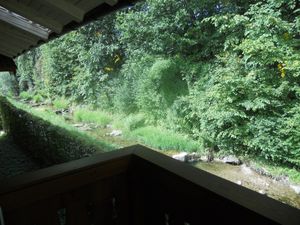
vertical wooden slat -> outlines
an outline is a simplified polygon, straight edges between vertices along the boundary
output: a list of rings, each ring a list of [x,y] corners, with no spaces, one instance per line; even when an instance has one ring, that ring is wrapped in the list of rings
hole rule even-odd
[[[22,208],[19,209],[12,212],[5,213],[5,220],[6,224],[11,225],[21,225],[19,224],[26,225],[59,225],[59,218],[57,212],[60,206],[60,201],[58,197],[57,198],[47,199],[26,207]]]
[[[88,189],[80,189],[69,193],[64,196],[64,203],[66,210],[66,225],[88,225],[89,223],[89,219],[87,203],[89,198],[89,194]]]
[[[113,215],[115,222],[115,224],[120,225],[128,225],[129,223],[129,213],[128,184],[128,175],[129,174],[126,173],[118,175],[114,178],[114,185],[113,183],[114,193],[114,215]]]

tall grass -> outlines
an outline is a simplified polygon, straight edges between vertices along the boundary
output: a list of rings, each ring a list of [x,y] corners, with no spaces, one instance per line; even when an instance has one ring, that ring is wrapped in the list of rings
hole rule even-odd
[[[136,139],[140,142],[151,147],[156,148],[162,150],[175,150],[191,152],[194,151],[201,151],[202,147],[203,146],[199,143],[181,134],[170,131],[163,128],[150,126],[139,128],[138,129],[131,131],[128,135],[132,138]]]
[[[58,98],[53,101],[53,107],[58,110],[66,109],[68,108],[70,103],[67,99],[62,97],[63,98]]]
[[[79,130],[66,122],[64,118],[61,116],[57,115],[53,112],[48,110],[44,111],[39,110],[29,107],[29,106],[11,99],[8,100],[14,105],[14,106],[27,112],[46,121],[47,121],[56,126],[68,130],[72,135],[76,137],[76,136],[84,140],[85,143],[98,146],[104,151],[110,151],[116,149],[120,148],[119,147],[118,145],[101,141]]]
[[[91,111],[87,109],[82,109],[84,108],[75,110],[74,115],[74,120],[78,122],[82,122],[95,123],[99,125],[106,125],[112,122],[112,116],[107,113],[100,111]]]

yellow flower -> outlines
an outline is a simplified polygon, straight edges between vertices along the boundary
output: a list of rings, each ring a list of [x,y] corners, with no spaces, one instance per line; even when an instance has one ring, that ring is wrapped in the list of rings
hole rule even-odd
[[[281,76],[283,79],[286,75],[285,68],[284,67],[285,65],[281,63],[280,62],[277,66],[279,71],[280,71]]]
[[[119,55],[116,55],[115,58],[114,63],[116,63],[120,61],[121,59]]]
[[[286,32],[286,33],[283,34],[283,38],[286,40],[290,40],[291,38],[290,34]]]
[[[109,67],[105,67],[104,70],[105,72],[109,72],[113,71],[113,68]]]

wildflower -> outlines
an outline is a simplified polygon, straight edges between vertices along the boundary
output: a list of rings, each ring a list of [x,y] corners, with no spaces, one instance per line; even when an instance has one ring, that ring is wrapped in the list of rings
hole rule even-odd
[[[280,71],[281,76],[283,79],[286,75],[285,68],[284,69],[285,64],[280,63],[277,65],[279,71]]]
[[[105,67],[104,70],[106,72],[112,72],[113,70],[113,68],[109,67]]]

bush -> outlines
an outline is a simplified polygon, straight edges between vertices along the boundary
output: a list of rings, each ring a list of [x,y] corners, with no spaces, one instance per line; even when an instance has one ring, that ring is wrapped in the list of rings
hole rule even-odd
[[[146,119],[144,115],[142,114],[131,114],[127,116],[123,119],[125,129],[129,130],[130,131],[134,130],[141,127],[145,126],[146,122]]]
[[[32,98],[35,103],[38,103],[43,102],[44,99],[41,94],[37,94],[32,97]]]
[[[166,111],[174,102],[178,97],[187,94],[188,87],[186,82],[181,75],[181,69],[179,64],[176,60],[168,59],[157,59],[150,69],[148,73],[146,73],[138,80],[137,87],[137,102],[138,106],[142,111],[155,119],[162,119],[166,117]]]
[[[69,106],[70,102],[65,98],[58,98],[54,100],[53,103],[53,107],[58,110],[67,109]]]
[[[11,75],[7,72],[0,72],[0,94],[8,96],[14,96],[17,92],[17,85],[16,81],[12,75]]]
[[[81,108],[83,109],[77,109],[74,113],[74,120],[78,122],[82,122],[95,123],[104,126],[110,123],[112,120],[111,116],[104,112],[100,111],[92,111],[85,109]]]
[[[33,99],[33,94],[31,92],[27,91],[24,91],[20,93],[19,97],[24,100],[28,101]]]

